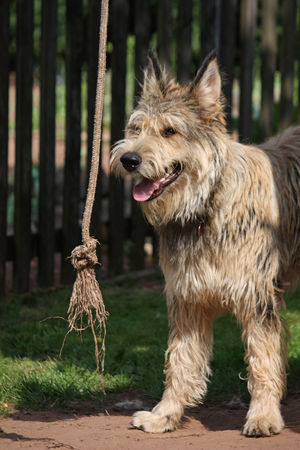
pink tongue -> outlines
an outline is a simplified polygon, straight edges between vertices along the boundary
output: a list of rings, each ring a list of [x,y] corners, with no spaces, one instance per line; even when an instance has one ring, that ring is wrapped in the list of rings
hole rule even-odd
[[[149,199],[153,193],[159,186],[160,185],[159,180],[154,180],[156,181],[146,179],[144,178],[140,183],[135,186],[134,187],[133,192],[133,196],[136,201],[145,201]]]

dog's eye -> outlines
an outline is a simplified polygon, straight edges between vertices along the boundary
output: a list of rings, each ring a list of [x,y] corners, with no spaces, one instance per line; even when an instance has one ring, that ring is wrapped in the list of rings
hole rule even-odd
[[[169,127],[171,128],[167,128],[163,131],[162,136],[167,138],[172,136],[177,133],[176,132],[173,128]]]

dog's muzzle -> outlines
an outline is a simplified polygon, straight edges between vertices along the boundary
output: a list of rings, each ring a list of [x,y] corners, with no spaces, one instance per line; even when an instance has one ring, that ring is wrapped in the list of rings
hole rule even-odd
[[[140,165],[142,161],[141,157],[137,154],[133,152],[128,152],[124,154],[123,154],[120,160],[123,166],[128,172],[132,172],[136,170]]]

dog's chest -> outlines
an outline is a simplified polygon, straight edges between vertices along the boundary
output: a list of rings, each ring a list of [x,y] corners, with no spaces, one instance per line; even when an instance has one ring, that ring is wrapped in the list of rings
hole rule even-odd
[[[162,229],[160,233],[160,254],[161,258],[167,257],[168,264],[173,266],[185,264],[194,264],[199,257],[199,254],[204,252],[206,237],[203,235],[205,226],[199,220],[199,223],[189,223],[183,227],[176,223],[170,224]]]
[[[213,261],[214,259],[208,241],[210,241],[209,231],[203,222],[189,224],[184,227],[176,224],[171,224],[161,230],[160,237],[160,262],[167,284],[182,297],[199,296],[200,291],[212,292],[216,288],[217,270]]]

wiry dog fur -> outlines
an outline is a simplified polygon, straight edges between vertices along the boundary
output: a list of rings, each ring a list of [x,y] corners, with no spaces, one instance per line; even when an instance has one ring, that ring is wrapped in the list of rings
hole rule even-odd
[[[144,214],[160,234],[160,262],[165,278],[170,330],[166,362],[166,376],[165,389],[162,399],[151,412],[136,412],[132,425],[149,432],[161,432],[172,430],[178,425],[185,406],[198,404],[204,396],[210,371],[209,363],[213,341],[212,332],[213,320],[224,311],[231,311],[242,325],[248,368],[248,387],[252,398],[243,432],[247,436],[268,435],[281,432],[284,424],[280,412],[280,401],[285,391],[286,379],[286,349],[280,315],[283,288],[297,282],[300,270],[300,127],[294,127],[258,146],[247,146],[233,141],[226,131],[222,102],[220,73],[215,55],[209,55],[191,83],[183,87],[169,79],[160,67],[155,55],[151,54],[152,66],[146,70],[142,96],[136,110],[131,115],[127,129],[128,137],[115,146],[112,156],[112,170],[118,175],[124,176],[131,172],[138,178],[133,196],[140,201]]]

